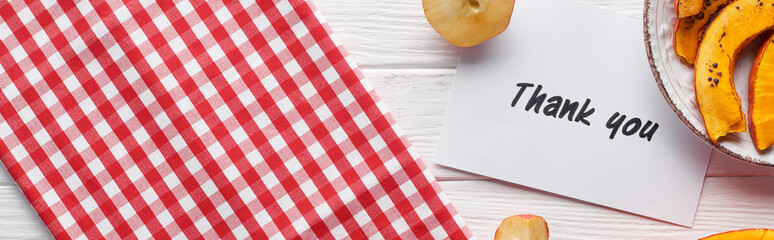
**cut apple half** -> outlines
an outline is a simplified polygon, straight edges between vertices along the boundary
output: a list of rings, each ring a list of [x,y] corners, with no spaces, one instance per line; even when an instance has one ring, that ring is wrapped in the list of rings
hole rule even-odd
[[[531,215],[525,214],[527,215],[515,215],[504,219],[497,229],[494,238],[496,240],[547,240],[549,236],[549,230],[546,221],[540,216]]]
[[[468,47],[476,45],[496,36],[503,32],[509,24],[514,6],[514,0],[423,0],[424,13],[430,24],[437,32],[451,43],[460,47]]]

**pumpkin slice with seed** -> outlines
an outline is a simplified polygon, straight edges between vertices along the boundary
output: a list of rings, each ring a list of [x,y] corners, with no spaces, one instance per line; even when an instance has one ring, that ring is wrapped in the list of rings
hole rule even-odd
[[[685,63],[692,65],[695,61],[697,50],[700,42],[704,34],[704,30],[709,22],[713,14],[733,0],[704,0],[704,4],[702,4],[701,10],[698,14],[691,16],[678,19],[674,32],[674,44],[677,55],[681,57]]]
[[[741,101],[735,89],[733,73],[736,59],[738,54],[749,41],[768,29],[774,28],[774,0],[736,0],[723,9],[709,25],[699,47],[695,65],[694,85],[698,106],[703,117],[705,126],[710,139],[713,143],[718,144],[718,139],[732,132],[746,132],[746,123],[744,114],[741,108]]]

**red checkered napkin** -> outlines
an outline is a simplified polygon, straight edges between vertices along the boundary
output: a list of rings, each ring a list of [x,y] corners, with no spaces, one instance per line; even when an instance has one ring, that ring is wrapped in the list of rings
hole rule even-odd
[[[322,238],[467,238],[471,235],[427,169],[422,165],[358,68],[334,38],[313,7],[305,1],[141,1],[81,1],[76,3],[48,1],[3,1],[0,5],[0,90],[0,152],[1,160],[54,236],[60,239],[105,237],[110,239],[153,238],[255,238],[259,239]]]

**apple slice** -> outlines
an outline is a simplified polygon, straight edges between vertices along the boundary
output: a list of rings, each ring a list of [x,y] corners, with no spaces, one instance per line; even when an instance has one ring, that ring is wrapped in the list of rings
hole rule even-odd
[[[430,24],[437,32],[451,43],[460,47],[468,47],[476,45],[502,33],[508,27],[514,6],[514,0],[423,0],[424,13]]]
[[[549,230],[546,222],[542,217],[533,215],[525,214],[527,215],[515,215],[504,219],[497,229],[494,238],[496,240],[547,240],[549,236]]]
[[[774,240],[774,230],[770,229],[747,229],[745,230],[739,230],[726,232],[713,235],[703,238],[698,240]]]

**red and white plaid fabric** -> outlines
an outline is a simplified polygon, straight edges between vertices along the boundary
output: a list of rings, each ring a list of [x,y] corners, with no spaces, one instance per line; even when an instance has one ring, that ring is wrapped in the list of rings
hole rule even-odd
[[[398,238],[469,238],[471,234],[409,144],[356,65],[334,38],[311,3],[299,0],[193,1],[27,1],[0,2],[0,139],[0,158],[54,237],[61,239],[104,238],[114,239],[151,238],[263,239]]]

